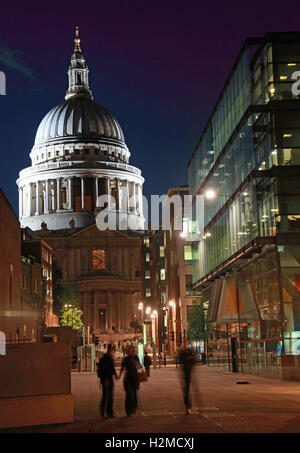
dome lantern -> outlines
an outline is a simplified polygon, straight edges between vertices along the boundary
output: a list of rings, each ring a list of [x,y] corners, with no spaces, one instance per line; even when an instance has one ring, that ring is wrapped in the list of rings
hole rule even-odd
[[[73,53],[71,59],[71,64],[68,71],[69,87],[66,93],[65,99],[80,95],[88,98],[92,100],[92,93],[89,89],[89,84],[88,75],[89,71],[85,64],[85,59],[81,50],[80,43],[81,41],[79,37],[79,28],[76,26],[74,42],[75,44]]]

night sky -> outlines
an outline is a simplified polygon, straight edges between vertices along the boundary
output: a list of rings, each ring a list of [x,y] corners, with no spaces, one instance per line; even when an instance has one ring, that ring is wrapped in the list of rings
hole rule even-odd
[[[243,43],[247,36],[263,36],[266,32],[285,31],[296,31],[300,29],[300,0],[287,2],[265,1],[220,1],[120,0],[68,2],[54,0],[49,2],[2,2],[0,12],[0,70],[5,72],[7,80],[7,96],[0,96],[0,150],[1,154],[0,185],[17,212],[18,206],[18,194],[15,182],[20,170],[30,165],[29,153],[32,148],[37,128],[44,115],[54,106],[63,101],[67,85],[67,72],[73,48],[74,27],[79,26],[82,49],[90,72],[90,86],[95,100],[107,108],[117,119],[122,126],[131,155],[130,163],[140,168],[145,179],[144,194],[165,194],[170,187],[187,183],[187,163]]]

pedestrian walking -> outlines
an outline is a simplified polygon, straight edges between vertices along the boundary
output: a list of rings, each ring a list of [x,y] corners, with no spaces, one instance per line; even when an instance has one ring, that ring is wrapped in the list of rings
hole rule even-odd
[[[145,351],[144,356],[144,364],[147,376],[148,378],[150,375],[150,367],[152,363],[152,361],[150,357],[147,352],[148,351]]]
[[[125,409],[127,416],[135,414],[137,407],[137,391],[139,387],[138,371],[136,370],[141,367],[138,356],[135,353],[134,347],[130,344],[127,349],[127,356],[123,358],[119,377],[120,379],[125,369],[124,383],[125,395]]]
[[[191,414],[191,409],[192,403],[191,405],[190,388],[192,375],[194,367],[195,367],[196,361],[195,355],[193,350],[189,348],[185,348],[180,352],[179,359],[182,371],[182,384],[184,400],[185,410],[186,408],[186,414]]]
[[[114,363],[114,358],[115,348],[109,343],[107,351],[99,361],[97,370],[97,374],[102,386],[102,397],[100,405],[100,412],[102,417],[104,417],[106,413],[109,418],[114,418],[113,409],[113,396],[114,386],[113,377],[118,380],[119,378],[116,374]]]

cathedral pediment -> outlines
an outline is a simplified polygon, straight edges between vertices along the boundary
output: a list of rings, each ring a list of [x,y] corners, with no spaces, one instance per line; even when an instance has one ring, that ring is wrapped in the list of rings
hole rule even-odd
[[[93,224],[73,233],[68,237],[73,238],[96,238],[115,239],[123,239],[121,238],[132,239],[140,236],[138,232],[135,236],[131,231],[130,234],[125,231],[115,230],[108,230],[108,229],[104,231],[97,228],[96,224]]]

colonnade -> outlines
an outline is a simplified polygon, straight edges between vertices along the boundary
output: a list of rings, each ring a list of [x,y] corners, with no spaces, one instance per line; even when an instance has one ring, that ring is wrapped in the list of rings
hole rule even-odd
[[[86,210],[86,179],[92,177],[88,176],[67,176],[65,177],[53,178],[47,179],[33,183],[29,183],[19,187],[19,218],[30,217],[36,215],[65,212],[66,211],[74,211],[74,178],[80,178],[80,186],[81,208],[82,212]],[[143,215],[142,185],[138,183],[125,179],[115,178],[111,176],[94,176],[94,194],[96,202],[94,208],[98,207],[98,197],[103,194],[103,190],[99,190],[99,180],[105,179],[105,194],[110,196],[115,195],[115,204],[114,209],[119,211],[135,213],[138,215]],[[114,208],[109,205],[108,207]]]
[[[100,293],[96,292],[90,292],[82,294],[83,304],[83,319],[85,327],[90,326],[92,332],[96,332],[101,330],[104,331],[112,331],[113,329],[118,331],[130,329],[130,322],[132,318],[132,314],[131,297],[130,293],[126,293],[119,291],[108,290]],[[105,311],[105,325],[100,326],[100,314],[101,310]]]

